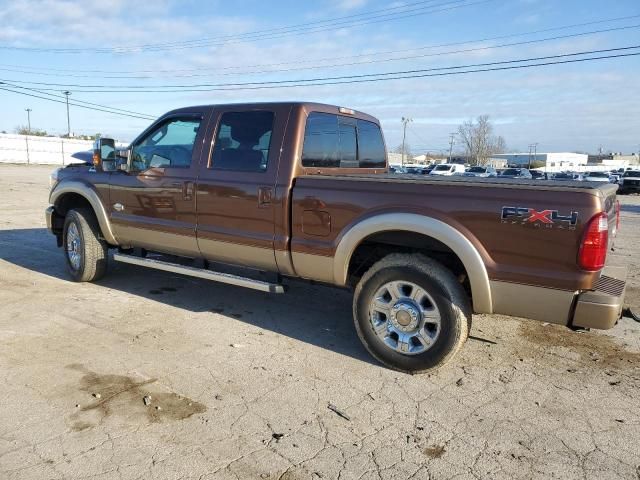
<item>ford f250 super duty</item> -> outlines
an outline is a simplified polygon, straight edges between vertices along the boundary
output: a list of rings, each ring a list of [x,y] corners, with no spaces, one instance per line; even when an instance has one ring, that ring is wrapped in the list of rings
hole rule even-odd
[[[283,278],[296,277],[354,290],[353,319],[357,333],[368,351],[383,364],[402,371],[417,372],[439,367],[452,357],[468,336],[472,313],[497,313],[562,324],[572,328],[611,328],[621,315],[627,270],[604,266],[618,225],[619,213],[615,185],[580,182],[536,183],[532,180],[398,175],[389,174],[383,137],[377,119],[350,109],[311,103],[264,103],[189,107],[171,111],[157,120],[121,153],[108,138],[97,142],[93,165],[71,166],[54,171],[46,224],[64,250],[69,273],[76,282],[93,281],[105,274],[109,249],[115,249],[112,260],[205,278],[274,293],[284,292]],[[229,273],[224,265],[242,267],[241,273]]]

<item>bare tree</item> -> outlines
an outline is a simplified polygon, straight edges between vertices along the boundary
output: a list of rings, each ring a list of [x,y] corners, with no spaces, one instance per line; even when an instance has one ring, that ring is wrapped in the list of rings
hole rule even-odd
[[[483,115],[474,120],[468,120],[458,127],[458,134],[467,156],[472,164],[482,165],[486,165],[493,154],[501,153],[506,150],[506,143],[503,137],[494,135],[493,128],[488,115]]]
[[[413,155],[412,152],[411,146],[407,143],[405,143],[404,148],[405,160],[407,160],[411,159]],[[403,154],[403,148],[402,144],[400,144],[393,150],[393,153]]]

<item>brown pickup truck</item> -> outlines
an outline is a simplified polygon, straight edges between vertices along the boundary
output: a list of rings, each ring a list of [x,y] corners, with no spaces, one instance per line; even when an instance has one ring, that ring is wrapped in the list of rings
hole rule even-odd
[[[383,137],[377,119],[350,109],[311,103],[264,103],[189,107],[169,112],[144,131],[123,154],[106,138],[96,144],[93,165],[63,167],[52,174],[51,205],[46,212],[48,227],[63,248],[70,275],[77,281],[94,281],[105,273],[109,249],[114,248],[113,260],[239,285],[274,293],[284,293],[283,277],[296,277],[352,289],[354,326],[364,345],[374,357],[389,367],[413,373],[441,366],[453,356],[467,338],[472,313],[497,313],[557,323],[573,328],[611,328],[621,315],[627,270],[604,266],[620,218],[615,185],[456,177],[431,177],[389,174]],[[243,268],[242,273],[229,273],[226,265]]]

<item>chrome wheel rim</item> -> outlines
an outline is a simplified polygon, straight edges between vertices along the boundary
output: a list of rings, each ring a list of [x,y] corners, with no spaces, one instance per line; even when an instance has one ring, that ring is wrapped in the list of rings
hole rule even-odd
[[[81,240],[77,225],[73,222],[70,223],[67,231],[66,244],[66,253],[68,258],[71,265],[74,270],[79,270],[81,265]]]
[[[414,283],[403,281],[394,281],[385,284],[377,290],[371,301],[369,311],[369,317],[372,328],[379,340],[387,347],[399,353],[407,355],[414,355],[423,353],[433,346],[439,335],[441,327],[441,316],[433,298],[425,289]]]

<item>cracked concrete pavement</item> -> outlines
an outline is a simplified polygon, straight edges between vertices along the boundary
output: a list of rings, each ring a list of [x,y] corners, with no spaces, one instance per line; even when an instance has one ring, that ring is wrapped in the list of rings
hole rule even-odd
[[[44,227],[50,168],[2,165],[0,169],[0,434],[0,479],[31,479],[398,479],[535,478],[640,480],[640,324],[626,318],[608,332],[573,333],[564,328],[494,315],[475,315],[471,338],[451,364],[430,375],[410,376],[385,369],[370,359],[353,332],[349,292],[291,281],[289,294],[276,296],[111,262],[108,275],[96,284],[74,284],[67,279],[62,253]],[[640,196],[623,196],[622,228],[613,261],[630,266],[628,302],[640,307]],[[349,420],[328,408],[330,403]]]

